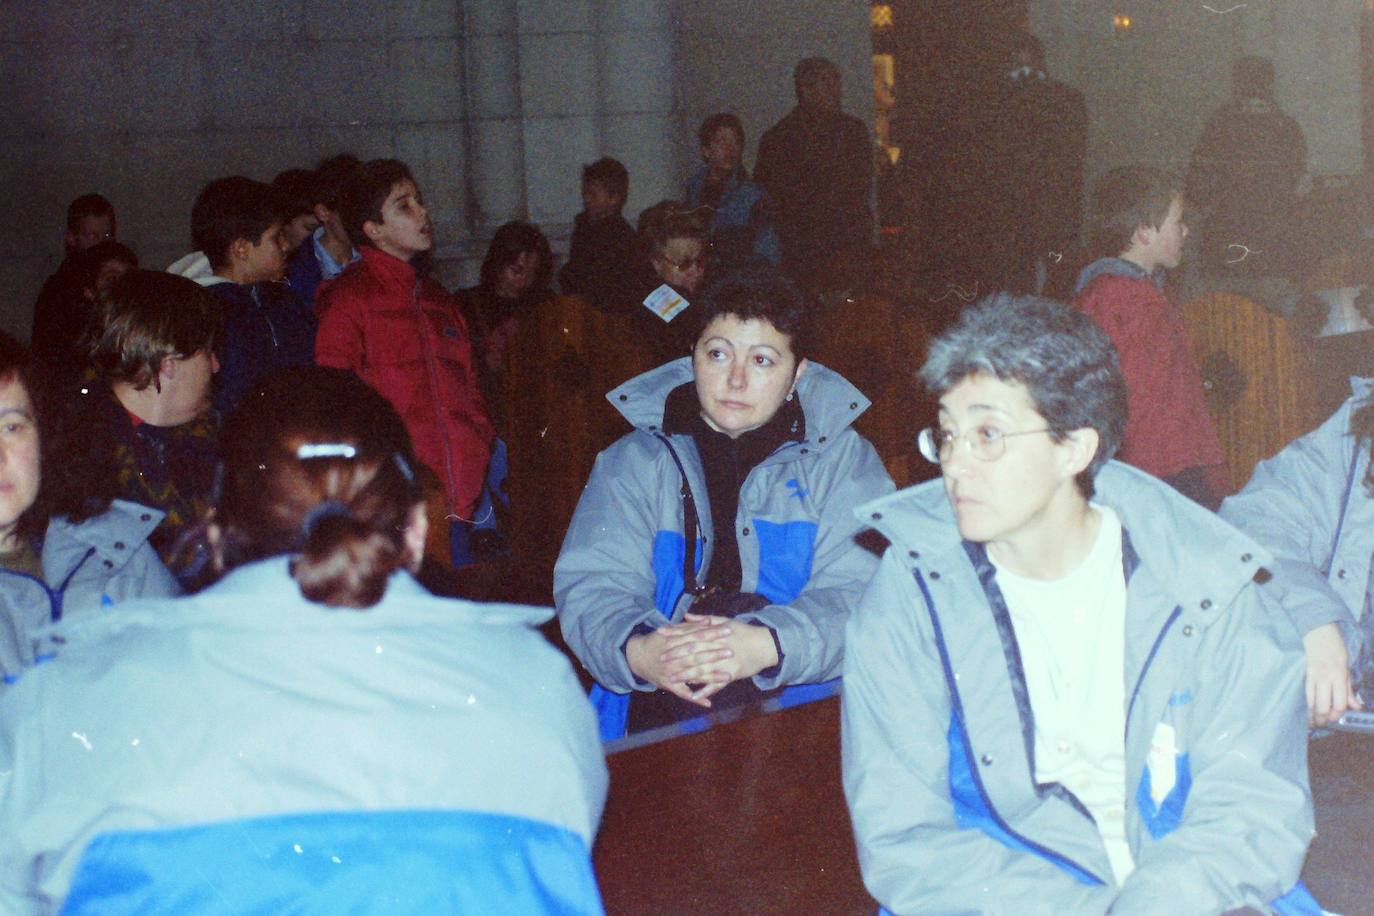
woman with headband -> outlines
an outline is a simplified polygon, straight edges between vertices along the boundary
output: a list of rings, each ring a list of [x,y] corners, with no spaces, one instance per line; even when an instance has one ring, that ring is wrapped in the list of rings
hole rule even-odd
[[[229,912],[307,911],[492,912],[494,902],[518,912],[601,912],[588,854],[608,785],[593,715],[567,662],[532,628],[549,613],[531,609],[434,598],[413,580],[425,539],[424,501],[404,427],[389,403],[347,371],[309,367],[285,371],[262,382],[225,426],[223,493],[202,528],[219,580],[197,595],[172,602],[134,603],[71,628],[57,658],[27,674],[0,703],[0,912],[45,912],[65,905],[73,911],[184,912],[211,906]]]

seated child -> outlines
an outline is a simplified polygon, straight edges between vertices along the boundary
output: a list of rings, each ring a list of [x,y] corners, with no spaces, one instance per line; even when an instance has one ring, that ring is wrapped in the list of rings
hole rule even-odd
[[[314,357],[319,365],[350,369],[389,400],[401,416],[414,443],[417,458],[437,476],[445,489],[454,567],[469,564],[471,527],[491,454],[494,430],[483,402],[467,326],[454,297],[434,280],[416,272],[415,259],[433,248],[433,225],[408,166],[397,160],[384,159],[367,162],[350,177],[341,194],[340,209],[348,236],[359,244],[361,260],[319,289],[316,311],[320,318]]]
[[[607,157],[583,167],[581,191],[584,207],[575,220],[568,261],[559,272],[559,280],[564,293],[584,296],[597,306],[613,307],[622,295],[629,279],[627,265],[633,263],[636,247],[635,231],[621,214],[628,195],[628,172],[620,161]]]
[[[1080,274],[1073,303],[1093,318],[1107,333],[1118,352],[1129,398],[1127,429],[1119,458],[1158,477],[1212,510],[1231,489],[1224,458],[1206,402],[1199,371],[1188,341],[1179,308],[1163,292],[1164,271],[1179,265],[1188,230],[1183,220],[1183,198],[1172,180],[1152,168],[1136,165],[1113,170],[1098,181],[1093,193],[1094,247],[1106,256],[1092,262]]]
[[[309,191],[311,209],[318,225],[290,257],[287,268],[287,283],[313,310],[318,284],[338,276],[347,265],[357,260],[359,256],[344,227],[339,208],[339,199],[343,185],[360,164],[357,158],[349,154],[340,154],[322,161],[314,172]]]
[[[762,187],[751,181],[741,162],[744,139],[743,125],[737,116],[727,113],[718,113],[707,118],[701,126],[698,135],[703,164],[688,182],[685,200],[688,207],[705,206],[711,210],[712,243],[723,270],[732,270],[758,259],[777,266],[781,259],[781,246],[769,218],[767,197]]]
[[[32,334],[32,357],[44,373],[77,376],[84,367],[85,355],[80,346],[80,341],[93,316],[96,302],[121,275],[138,266],[137,256],[131,249],[112,239],[106,239],[76,256],[71,273],[71,290],[77,295],[65,302],[53,301],[51,307],[36,318]]]
[[[91,193],[80,196],[70,203],[67,210],[64,259],[53,274],[46,280],[35,303],[32,318],[32,343],[46,353],[52,340],[64,339],[70,332],[72,310],[81,311],[80,255],[99,242],[116,239],[116,216],[113,206],[102,195]]]
[[[118,601],[141,596],[162,597],[178,594],[180,590],[147,540],[162,520],[162,512],[110,497],[112,480],[97,481],[71,470],[83,460],[88,444],[84,429],[62,422],[63,405],[52,403],[22,344],[0,331],[0,452],[4,456],[5,486],[0,492],[0,679],[11,684],[25,667],[46,658],[52,648],[39,632],[49,624],[103,611]]]
[[[1126,429],[1127,385],[1108,337],[1087,316],[1052,300],[998,296],[965,310],[959,322],[933,341],[920,377],[939,403],[939,424],[920,433],[921,450],[944,477],[864,505],[855,512],[891,541],[876,576],[854,610],[846,633],[842,722],[842,769],[865,884],[886,909],[895,913],[1108,913],[1320,912],[1297,880],[1314,830],[1307,774],[1301,648],[1285,613],[1255,576],[1272,558],[1250,539],[1159,481],[1111,459]]]
[[[270,186],[239,176],[214,180],[203,189],[192,208],[191,231],[193,242],[208,257],[215,276],[203,284],[224,303],[224,320],[216,354],[221,367],[213,404],[222,414],[231,411],[255,380],[273,369],[312,364],[316,322],[304,304],[281,280],[285,270],[285,245],[278,197]]]
[[[211,406],[211,383],[218,366],[215,350],[223,309],[213,296],[191,280],[161,271],[132,270],[115,282],[100,303],[88,334],[89,371],[79,385],[57,393],[83,437],[83,460],[67,462],[67,471],[97,480],[113,480],[113,496],[160,510],[166,515],[148,539],[165,562],[170,563],[179,534],[209,508],[218,466],[219,415]],[[190,566],[176,571],[184,583],[197,572]]]

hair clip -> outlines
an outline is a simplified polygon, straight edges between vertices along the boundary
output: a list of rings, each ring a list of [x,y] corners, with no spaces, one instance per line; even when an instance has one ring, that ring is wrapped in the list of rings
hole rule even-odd
[[[299,446],[296,451],[296,459],[305,460],[323,458],[338,458],[351,459],[356,457],[357,451],[354,445],[343,443],[307,443]]]
[[[414,484],[416,479],[414,472],[410,464],[400,452],[393,452],[393,459],[399,470],[409,483]]]

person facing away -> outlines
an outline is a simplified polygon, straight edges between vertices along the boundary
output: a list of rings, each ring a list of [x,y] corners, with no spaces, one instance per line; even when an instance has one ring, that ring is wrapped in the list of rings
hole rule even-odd
[[[312,192],[315,177],[311,169],[291,168],[278,173],[272,180],[271,185],[277,196],[282,224],[283,244],[289,260],[299,248],[321,225],[313,211]]]
[[[68,383],[54,396],[72,412],[71,421],[83,436],[83,460],[72,462],[66,473],[115,480],[113,496],[162,511],[165,517],[148,538],[162,559],[170,564],[179,536],[208,509],[217,476],[220,415],[212,406],[212,380],[219,367],[215,353],[222,320],[220,303],[194,281],[165,272],[132,269],[114,283],[100,304],[86,340],[89,368],[80,380]]]
[[[862,506],[854,514],[890,539],[877,574],[859,602],[847,627],[842,706],[842,774],[865,884],[892,913],[1036,910],[1059,913],[1158,913],[1207,913],[1302,904],[1319,909],[1297,880],[1314,829],[1306,760],[1301,647],[1285,614],[1255,575],[1272,562],[1264,549],[1172,488],[1112,458],[1126,429],[1128,389],[1109,338],[1084,314],[1056,301],[1001,295],[974,306],[932,343],[920,378],[939,403],[938,425],[920,432],[922,454],[939,465],[943,477]]]
[[[1200,373],[1189,344],[1181,312],[1163,290],[1165,272],[1180,265],[1188,230],[1183,218],[1184,200],[1171,178],[1143,164],[1117,168],[1100,178],[1093,191],[1093,246],[1100,256],[1080,272],[1073,305],[1092,317],[1107,333],[1119,355],[1121,371],[1126,381],[1130,410],[1119,458],[1160,478],[1207,508],[1215,509],[1231,488],[1224,457],[1206,401]]]
[[[112,239],[99,242],[77,255],[70,273],[71,289],[80,295],[68,303],[68,307],[59,321],[49,321],[35,328],[32,337],[32,358],[37,367],[46,374],[69,379],[79,375],[84,368],[85,358],[81,343],[92,320],[99,300],[119,277],[138,266],[138,256],[126,246]]]
[[[434,280],[416,271],[415,259],[433,248],[433,224],[408,166],[398,160],[378,159],[366,163],[352,174],[342,190],[340,207],[346,232],[358,244],[361,258],[319,289],[316,305],[319,322],[315,352],[317,364],[350,369],[383,394],[401,414],[420,461],[443,483],[449,516],[453,566],[470,563],[469,537],[492,449],[494,430],[482,397],[467,324],[453,296]]]
[[[223,415],[231,411],[257,378],[276,368],[311,364],[317,323],[301,299],[281,281],[285,273],[287,244],[283,231],[280,197],[272,187],[238,175],[211,181],[199,194],[190,213],[193,244],[208,257],[214,275],[201,283],[223,303],[224,317],[216,354],[220,367],[213,404]]]
[[[1204,128],[1190,162],[1186,185],[1187,199],[1204,213],[1201,250],[1204,267],[1213,273],[1292,274],[1301,268],[1301,241],[1293,237],[1299,185],[1306,172],[1307,146],[1301,126],[1278,107],[1274,97],[1275,72],[1271,60],[1247,55],[1234,61],[1232,77],[1233,99],[1215,112]]]
[[[188,599],[137,602],[66,628],[57,658],[28,672],[0,704],[0,907],[5,913],[219,911],[234,912],[601,913],[589,854],[608,787],[593,715],[567,660],[534,630],[548,610],[438,599],[413,579],[425,541],[424,495],[401,419],[383,397],[347,371],[304,366],[262,379],[226,424],[224,485],[213,512],[197,529],[219,581]]]
[[[581,191],[584,208],[575,218],[568,259],[559,272],[559,283],[564,293],[586,297],[596,306],[613,310],[619,306],[629,280],[627,265],[634,263],[637,249],[635,231],[622,215],[629,188],[629,177],[625,166],[614,158],[604,157],[582,168]]]
[[[841,80],[838,68],[826,58],[814,57],[800,61],[793,72],[797,106],[760,138],[753,179],[769,194],[773,223],[780,239],[784,269],[805,286],[824,289],[842,289],[850,284],[855,269],[861,269],[872,241],[873,223],[870,201],[874,155],[867,125],[841,111]]]
[[[63,259],[54,273],[45,281],[33,308],[31,342],[37,354],[46,362],[48,354],[60,353],[81,333],[83,320],[88,317],[82,283],[82,254],[99,243],[116,240],[117,224],[115,210],[107,199],[96,193],[88,193],[75,198],[67,208]]]
[[[852,385],[828,368],[809,362],[806,298],[775,269],[760,266],[724,277],[701,297],[697,317],[700,329],[693,353],[629,381],[607,397],[636,429],[599,455],[579,502],[555,567],[553,592],[566,642],[597,683],[592,692],[604,740],[754,701],[779,688],[794,701],[826,692],[809,687],[835,679],[843,656],[842,630],[850,608],[873,571],[874,557],[853,539],[863,527],[849,514],[853,504],[890,491],[893,485],[874,449],[851,426],[869,403]]]
[[[344,185],[361,164],[354,155],[342,153],[321,161],[312,175],[309,192],[311,210],[318,225],[308,238],[304,239],[289,259],[287,269],[287,284],[313,309],[317,289],[321,282],[337,277],[347,265],[358,259],[359,255],[344,226],[340,210],[340,196]]]
[[[0,507],[0,681],[14,684],[27,666],[49,659],[56,647],[45,635],[46,628],[62,621],[106,612],[118,602],[137,597],[166,597],[181,591],[147,540],[162,520],[161,511],[112,498],[113,480],[88,478],[71,468],[87,460],[87,430],[67,421],[66,405],[57,402],[22,344],[0,331]]]
[[[745,137],[743,126],[738,117],[729,113],[718,113],[707,118],[700,127],[698,136],[703,164],[688,180],[685,201],[689,209],[701,206],[710,208],[713,251],[722,271],[732,270],[760,260],[777,266],[781,259],[780,244],[771,224],[768,201],[762,188],[750,179],[741,162]]]

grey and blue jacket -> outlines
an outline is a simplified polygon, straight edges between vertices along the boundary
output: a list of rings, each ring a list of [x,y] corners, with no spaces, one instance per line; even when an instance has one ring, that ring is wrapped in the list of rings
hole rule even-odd
[[[406,572],[394,573],[379,604],[359,611],[306,601],[290,575],[286,556],[239,568],[201,593],[174,601],[136,602],[72,625],[57,658],[32,670],[0,697],[0,913],[69,912],[136,913],[601,913],[589,852],[607,791],[607,774],[593,714],[567,660],[533,628],[551,616],[548,610],[434,598]]]
[[[158,598],[178,595],[182,591],[147,540],[163,518],[162,511],[117,499],[105,513],[77,524],[58,516],[49,522],[39,549],[44,579],[0,567],[0,676],[6,684],[15,682],[26,668],[51,656],[52,625],[109,609],[117,603],[139,597]]]
[[[630,691],[655,689],[632,674],[622,648],[638,627],[654,628],[682,619],[694,599],[684,591],[685,523],[678,459],[686,473],[699,518],[696,570],[702,582],[711,562],[714,539],[703,469],[692,436],[662,434],[665,400],[672,390],[693,380],[691,358],[682,358],[631,380],[607,396],[636,429],[599,454],[573,518],[555,568],[554,588],[561,629],[569,646],[598,683],[594,691],[604,741],[623,736]],[[761,594],[773,603],[738,618],[772,628],[783,657],[778,669],[752,678],[759,689],[828,682],[841,673],[845,621],[876,567],[877,559],[854,540],[866,526],[852,516],[853,507],[894,487],[873,446],[850,427],[870,402],[836,372],[811,362],[795,389],[805,416],[806,439],[786,443],[752,470],[741,489],[736,525],[742,572],[741,591]]]
[[[1359,658],[1366,633],[1374,631],[1374,623],[1367,610],[1374,585],[1374,500],[1365,484],[1370,467],[1370,444],[1351,433],[1351,418],[1374,392],[1374,379],[1352,379],[1353,395],[1326,422],[1270,458],[1260,462],[1243,490],[1224,501],[1219,514],[1274,553],[1272,586],[1300,634],[1334,621],[1342,631],[1352,662]]]
[[[1282,610],[1253,579],[1270,557],[1247,537],[1151,476],[1115,461],[1098,473],[1096,501],[1112,508],[1121,519],[1127,599],[1124,649],[1126,836],[1136,868],[1118,887],[1093,816],[1064,786],[1036,783],[1034,722],[1014,631],[984,546],[961,540],[941,481],[924,484],[864,506],[858,516],[891,539],[879,571],[849,623],[842,703],[842,770],[866,886],[888,911],[902,913],[1215,913],[1248,905],[1287,912],[1320,912],[1297,880],[1314,827],[1307,775],[1303,650]]]
[[[715,255],[723,269],[742,266],[756,259],[775,265],[781,262],[781,242],[773,227],[766,193],[761,186],[750,180],[744,169],[739,167],[727,177],[725,188],[714,210],[711,224]],[[689,178],[686,189],[686,203],[690,207],[701,205],[704,199],[708,169],[703,165]]]

